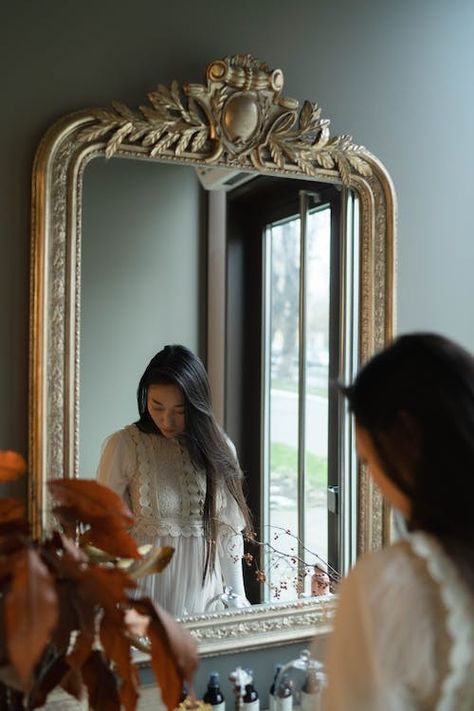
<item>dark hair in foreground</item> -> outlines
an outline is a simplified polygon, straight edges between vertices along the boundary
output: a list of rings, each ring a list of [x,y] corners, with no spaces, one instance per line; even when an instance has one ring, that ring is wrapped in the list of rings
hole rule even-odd
[[[437,537],[473,586],[474,578],[474,358],[465,350],[446,338],[431,333],[416,333],[402,336],[362,367],[352,386],[344,389],[357,424],[367,431],[387,475],[411,500],[411,515],[408,524],[411,530],[421,529]]]
[[[204,505],[203,520],[207,549],[203,580],[209,570],[214,570],[217,532],[216,509],[217,486],[222,482],[234,498],[243,514],[247,528],[250,529],[250,516],[243,492],[242,482],[243,476],[237,460],[230,448],[228,440],[217,423],[212,409],[209,383],[207,373],[200,359],[186,347],[179,345],[167,345],[152,358],[140,380],[137,393],[138,408],[140,417],[136,424],[142,432],[161,434],[149,414],[147,406],[147,393],[150,385],[176,385],[182,390],[185,401],[185,432],[182,436],[186,438],[191,458],[195,466],[206,471],[206,493]]]

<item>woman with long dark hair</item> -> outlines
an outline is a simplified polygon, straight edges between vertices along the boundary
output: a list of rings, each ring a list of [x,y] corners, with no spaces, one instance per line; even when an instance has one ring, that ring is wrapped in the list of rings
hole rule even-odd
[[[168,611],[178,616],[203,612],[208,601],[223,591],[223,585],[231,587],[234,593],[245,598],[242,570],[243,541],[242,532],[249,527],[249,514],[242,487],[243,477],[233,445],[217,423],[212,410],[208,377],[201,360],[183,345],[168,345],[152,358],[139,382],[137,396],[139,420],[109,437],[104,446],[98,472],[98,481],[111,487],[128,501],[135,520],[132,532],[139,545],[170,546],[176,549],[171,562],[164,571],[145,579],[144,592]]]
[[[369,554],[359,561],[343,583],[327,658],[328,686],[324,708],[333,711],[412,711],[416,710],[465,711],[474,709],[474,359],[469,353],[446,338],[433,334],[414,334],[402,336],[366,364],[345,392],[355,419],[358,455],[387,501],[406,518],[408,535],[381,551]]]

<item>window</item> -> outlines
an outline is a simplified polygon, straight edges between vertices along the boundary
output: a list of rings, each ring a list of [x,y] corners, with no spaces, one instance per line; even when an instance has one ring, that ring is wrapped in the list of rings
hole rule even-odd
[[[332,186],[302,181],[258,178],[229,196],[228,203],[227,425],[231,435],[236,437],[243,467],[249,482],[249,500],[253,508],[259,536],[266,544],[267,585],[261,585],[254,601],[294,598],[310,592],[310,577],[300,565],[299,578],[287,564],[288,558],[313,564],[322,560],[337,571],[346,570],[354,559],[355,501],[352,471],[355,464],[349,419],[338,391],[333,385],[338,378],[349,380],[356,365],[358,335],[355,328],[357,308],[357,203],[352,193]],[[280,560],[279,551],[288,555]]]

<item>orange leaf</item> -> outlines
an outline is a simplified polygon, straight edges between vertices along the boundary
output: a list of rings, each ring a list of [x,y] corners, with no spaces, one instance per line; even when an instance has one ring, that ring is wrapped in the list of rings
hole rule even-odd
[[[25,506],[16,498],[5,497],[0,499],[0,523],[2,524],[24,518],[25,514]]]
[[[7,645],[10,659],[23,683],[27,685],[34,667],[49,640],[50,634],[56,624],[58,616],[58,601],[53,579],[37,552],[32,548],[26,548],[17,557],[14,567],[11,587],[5,598],[5,606]]]
[[[118,558],[129,558],[140,559],[141,555],[134,540],[125,528],[114,527],[112,522],[107,519],[103,519],[93,522],[90,529],[81,536],[81,544],[90,544]]]
[[[161,691],[163,701],[170,711],[177,707],[181,693],[183,680],[191,682],[196,669],[198,660],[196,643],[192,636],[178,623],[169,615],[153,604],[149,598],[131,601],[132,606],[142,614],[151,616],[148,632],[151,644],[151,665]]]
[[[89,698],[89,708],[99,711],[117,711],[120,707],[120,702],[115,675],[114,675],[101,652],[94,650],[89,656],[82,668],[82,673],[83,679],[87,687]]]
[[[74,643],[74,646],[71,652],[67,657],[67,662],[74,670],[78,671],[81,669],[91,653],[94,642],[94,635],[81,631],[77,636]]]
[[[0,450],[0,481],[10,481],[16,479],[25,473],[27,466],[26,462],[22,455],[16,452],[8,450]]]
[[[106,614],[102,619],[100,629],[100,639],[106,655],[114,664],[115,668],[123,683],[120,689],[120,695],[121,701],[126,711],[134,711],[138,698],[138,686],[139,680],[137,670],[131,659],[131,649],[130,640],[127,635],[127,631],[124,625],[124,615],[122,618],[122,625],[117,624],[117,620]]]
[[[122,521],[124,525],[130,526],[133,522],[133,518],[123,499],[110,489],[93,480],[69,479],[58,479],[49,481],[48,485],[53,497],[61,505],[69,508],[76,513],[76,517],[81,521],[88,523],[98,518],[114,518]]]
[[[136,587],[136,584],[121,570],[114,568],[107,568],[96,566],[88,569],[84,572],[83,576],[78,585],[77,591],[80,597],[85,601],[95,605],[99,604],[110,614],[117,614],[117,608],[120,603],[128,603],[127,589]]]
[[[75,607],[71,602],[74,592],[74,583],[66,580],[60,580],[57,582],[58,606],[59,611],[58,622],[50,639],[60,652],[67,651],[71,640],[71,635],[72,631],[80,629],[79,620]]]

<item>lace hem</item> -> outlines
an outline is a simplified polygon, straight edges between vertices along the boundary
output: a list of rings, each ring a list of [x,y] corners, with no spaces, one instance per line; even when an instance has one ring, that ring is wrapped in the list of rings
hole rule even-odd
[[[141,540],[145,538],[147,539],[156,538],[162,536],[181,537],[188,538],[195,537],[202,538],[204,534],[202,524],[180,524],[176,522],[164,522],[162,521],[158,524],[153,522],[147,523],[141,522],[131,528],[131,533],[134,538]]]
[[[452,644],[449,656],[449,670],[441,686],[441,697],[437,706],[437,711],[468,710],[469,706],[465,705],[462,698],[457,698],[468,678],[468,667],[471,663],[472,653],[474,646],[474,638],[472,618],[472,601],[469,592],[463,584],[454,566],[445,553],[441,546],[432,538],[418,531],[409,537],[412,548],[426,563],[429,573],[438,584],[442,600],[447,612],[447,629],[452,640]],[[472,703],[467,698],[467,704]]]

